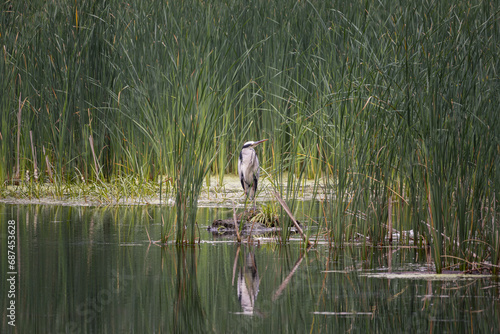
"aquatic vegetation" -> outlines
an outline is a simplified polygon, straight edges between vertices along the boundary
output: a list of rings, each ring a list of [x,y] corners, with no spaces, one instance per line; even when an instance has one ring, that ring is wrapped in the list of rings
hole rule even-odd
[[[266,226],[271,227],[278,225],[279,220],[278,211],[276,205],[272,202],[268,202],[260,207],[257,213],[250,220],[251,222],[255,222],[260,223]]]
[[[201,187],[215,174],[222,185],[225,174],[236,174],[238,153],[244,141],[269,138],[258,153],[262,168],[293,213],[304,179],[315,179],[314,193],[323,201],[324,217],[319,220],[332,245],[341,245],[361,234],[373,244],[388,244],[393,231],[413,230],[419,247],[430,245],[438,271],[451,266],[469,267],[469,263],[481,263],[497,273],[500,266],[500,175],[498,71],[500,67],[500,16],[495,1],[481,0],[477,4],[448,2],[363,2],[283,1],[278,4],[230,0],[213,3],[194,1],[170,2],[59,2],[31,1],[29,7],[20,2],[1,6],[0,109],[0,191],[5,194],[7,185],[26,182],[26,175],[39,176],[37,182],[54,182],[55,196],[64,196],[65,189],[81,181],[96,184],[95,193],[104,198],[115,198],[104,185],[116,179],[138,178],[142,182],[160,180],[160,193],[173,194],[178,209],[175,219],[177,240],[194,242],[196,207]],[[26,196],[39,197],[39,189],[33,186]],[[292,224],[282,209],[283,224]],[[286,227],[280,240],[287,241]]]

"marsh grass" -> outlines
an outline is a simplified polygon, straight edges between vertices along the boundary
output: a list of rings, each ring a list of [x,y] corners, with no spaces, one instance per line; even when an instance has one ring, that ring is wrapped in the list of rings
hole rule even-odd
[[[356,2],[286,1],[279,4],[230,0],[214,3],[193,1],[171,2],[50,2],[33,0],[26,6],[20,2],[2,4],[0,23],[2,54],[0,60],[1,96],[0,177],[7,185],[15,179],[18,166],[22,180],[37,167],[40,172],[39,182],[53,181],[62,197],[66,183],[123,181],[137,177],[142,182],[167,179],[177,204],[177,240],[193,242],[196,202],[202,183],[217,174],[221,184],[226,173],[236,173],[238,151],[245,140],[272,139],[260,148],[259,157],[277,190],[293,212],[302,181],[314,178],[317,190],[325,189],[323,226],[333,244],[341,245],[361,234],[377,245],[387,243],[389,213],[395,230],[413,230],[420,246],[430,245],[438,272],[444,267],[480,263],[498,272],[500,256],[498,193],[500,189],[498,132],[500,15],[495,1],[479,1],[474,4],[448,1]]]

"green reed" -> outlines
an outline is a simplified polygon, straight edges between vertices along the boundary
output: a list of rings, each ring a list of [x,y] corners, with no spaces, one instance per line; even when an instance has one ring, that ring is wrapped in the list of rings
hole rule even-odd
[[[136,178],[141,182],[169,180],[178,206],[178,234],[186,223],[193,242],[196,201],[205,177],[215,173],[221,183],[225,173],[236,173],[238,153],[244,141],[271,138],[259,151],[260,163],[292,210],[303,179],[314,179],[324,198],[325,218],[323,226],[333,243],[339,244],[362,237],[375,243],[387,243],[389,214],[395,230],[414,230],[417,245],[430,245],[438,271],[449,266],[471,262],[498,265],[500,260],[498,194],[500,186],[498,125],[499,13],[494,1],[456,4],[450,1],[414,3],[408,1],[354,2],[287,1],[276,4],[230,0],[223,2],[100,2],[58,3],[33,0],[27,5],[15,3],[2,5],[0,23],[2,54],[0,61],[1,88],[0,177],[5,185],[34,171],[36,159],[41,181],[54,180],[58,183],[103,182]],[[20,125],[17,119],[22,104]]]

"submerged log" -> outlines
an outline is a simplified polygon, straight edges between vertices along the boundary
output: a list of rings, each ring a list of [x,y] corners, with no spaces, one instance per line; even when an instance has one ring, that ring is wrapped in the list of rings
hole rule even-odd
[[[256,217],[262,214],[262,212],[258,210],[252,209],[253,210],[248,210],[236,216],[236,227],[234,218],[228,219],[218,219],[214,220],[211,226],[208,226],[207,230],[215,234],[236,234],[237,228],[239,226],[242,235],[249,235],[262,234],[276,232],[280,230],[278,218],[274,217],[271,221],[268,219],[263,220],[264,217]],[[290,228],[291,232],[296,232],[295,228]]]
[[[277,230],[276,228],[272,227],[268,227],[261,223],[256,222],[252,222],[237,220],[238,225],[242,225],[240,233],[244,235],[253,234],[257,234],[273,232]],[[236,228],[233,219],[223,219],[225,220],[218,219],[213,222],[211,226],[208,227],[208,231],[219,234],[231,234],[236,233]]]

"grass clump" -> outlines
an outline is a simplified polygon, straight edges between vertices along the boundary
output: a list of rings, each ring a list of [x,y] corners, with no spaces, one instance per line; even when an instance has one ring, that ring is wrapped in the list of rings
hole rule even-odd
[[[249,220],[252,223],[256,223],[261,224],[267,227],[279,227],[279,213],[275,202],[269,202],[264,205],[260,206],[259,208]]]

